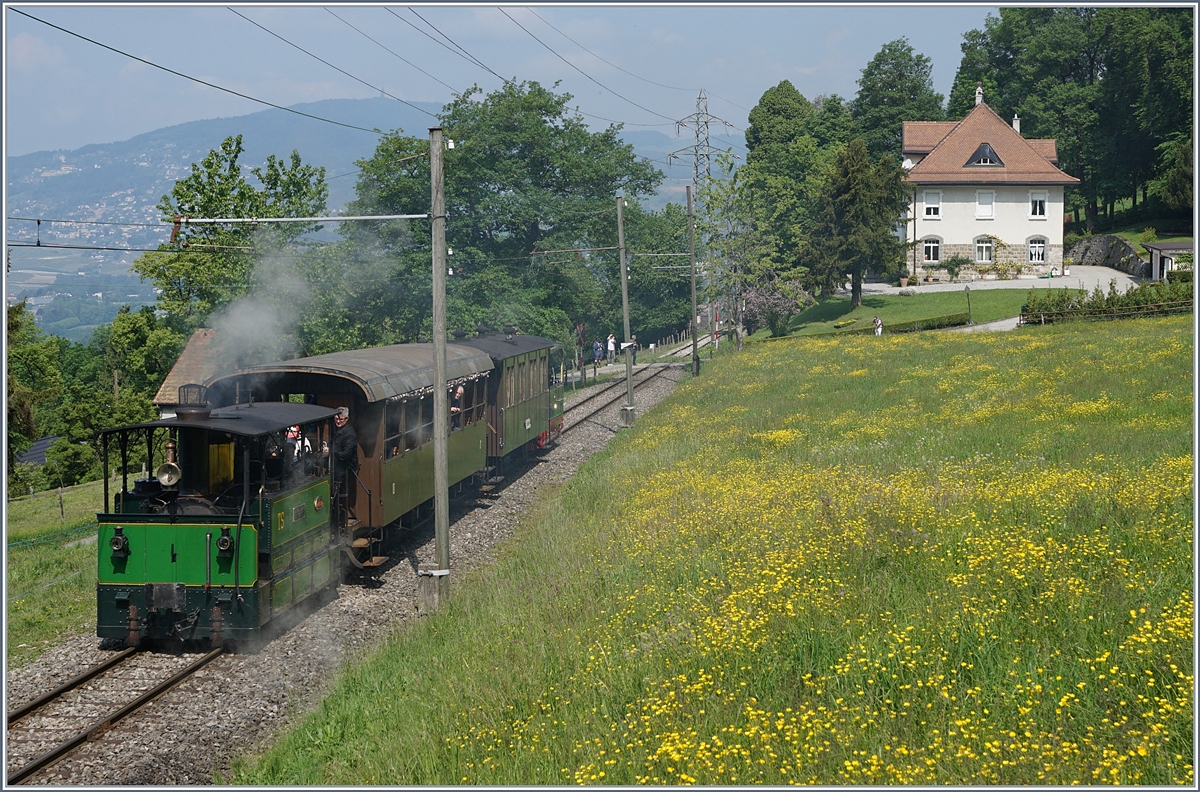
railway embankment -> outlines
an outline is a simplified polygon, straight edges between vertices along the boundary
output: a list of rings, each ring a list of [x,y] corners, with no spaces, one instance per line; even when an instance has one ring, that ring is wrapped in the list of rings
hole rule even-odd
[[[264,753],[241,756],[230,779],[265,784],[883,784],[1192,784],[1193,631],[1192,318],[1185,316],[971,334],[931,333],[780,341],[716,359],[602,450],[519,505],[488,562],[457,578],[451,603],[356,656],[311,713],[290,712],[280,740]],[[321,656],[317,633],[294,631],[278,642],[292,652]],[[378,609],[360,604],[363,621],[386,621]],[[261,685],[288,685],[288,675],[267,673]]]
[[[264,645],[249,653],[223,655],[140,711],[24,782],[33,785],[177,785],[208,784],[221,774],[228,775],[232,761],[249,747],[272,742],[315,709],[347,666],[369,661],[395,636],[426,620],[417,618],[417,567],[433,558],[433,530],[426,526],[407,531],[387,551],[392,560],[374,582],[350,581],[313,609],[277,626]],[[520,525],[575,474],[577,468],[619,434],[621,398],[564,434],[555,445],[511,467],[492,492],[478,498],[469,490],[451,502],[451,561],[455,584],[516,548],[512,540]],[[29,702],[116,653],[117,649],[95,638],[94,578],[79,597],[90,597],[91,622],[71,622],[80,631],[54,643],[21,667],[10,667],[6,680],[10,708]],[[686,374],[672,367],[635,392],[635,407],[643,414],[668,395]],[[96,711],[70,697],[54,715],[84,722]],[[569,404],[597,391],[588,387],[568,397]],[[94,571],[95,545],[81,549],[93,559],[84,572]],[[115,697],[126,693],[119,681],[107,683]],[[36,731],[44,722],[26,723]],[[12,757],[10,772],[22,758]]]

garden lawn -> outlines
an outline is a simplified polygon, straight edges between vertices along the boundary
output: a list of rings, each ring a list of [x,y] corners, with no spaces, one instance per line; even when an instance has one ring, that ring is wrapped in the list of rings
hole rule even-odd
[[[949,292],[921,291],[919,285],[914,296],[888,295],[864,295],[861,308],[851,312],[850,297],[835,297],[824,300],[792,318],[790,326],[794,335],[810,335],[871,327],[874,316],[879,316],[884,322],[885,329],[891,324],[967,312],[967,299],[964,290]],[[970,292],[971,314],[976,324],[1019,315],[1021,306],[1028,300],[1029,289],[977,289]],[[1031,288],[1045,289],[1049,281],[1039,282],[1030,278]]]
[[[15,499],[7,504],[5,540],[7,565],[6,624],[8,646],[7,667],[13,668],[26,663],[68,634],[95,628],[96,607],[95,602],[96,570],[95,515],[102,505],[103,496],[102,481],[63,489],[61,513],[57,489]]]
[[[970,334],[944,333],[786,340],[719,357],[529,512],[494,564],[455,578],[451,603],[391,637],[381,651],[349,669],[330,697],[265,755],[236,762],[233,781],[260,784],[970,784],[1193,784],[1192,316]]]

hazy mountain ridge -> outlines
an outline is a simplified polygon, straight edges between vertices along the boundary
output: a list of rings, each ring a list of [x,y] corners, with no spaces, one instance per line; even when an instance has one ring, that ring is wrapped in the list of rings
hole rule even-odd
[[[324,166],[330,187],[329,208],[338,210],[354,197],[354,161],[371,156],[379,136],[304,118],[274,108],[247,115],[189,122],[148,132],[123,141],[90,145],[71,151],[42,151],[8,158],[8,214],[17,217],[153,223],[157,228],[106,226],[42,226],[41,240],[152,247],[163,240],[165,231],[155,205],[191,167],[229,135],[242,134],[246,152],[241,160],[246,168],[262,164],[270,153],[285,157],[296,148],[306,163]],[[419,137],[437,120],[392,100],[377,98],[360,100],[330,100],[294,106],[296,110],[358,126],[388,131],[398,129]],[[689,142],[657,132],[628,131],[622,134],[640,155],[660,161]],[[34,239],[36,229],[30,222],[9,222],[10,240]],[[655,162],[672,180],[688,176],[689,165],[682,161],[672,169]],[[434,104],[423,103],[431,114],[441,109]]]

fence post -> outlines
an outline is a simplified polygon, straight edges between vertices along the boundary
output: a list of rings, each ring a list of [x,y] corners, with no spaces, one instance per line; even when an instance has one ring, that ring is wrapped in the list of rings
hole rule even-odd
[[[65,523],[65,512],[63,502],[62,492],[62,488],[61,483],[58,492],[58,499],[60,510],[60,517],[61,521]]]

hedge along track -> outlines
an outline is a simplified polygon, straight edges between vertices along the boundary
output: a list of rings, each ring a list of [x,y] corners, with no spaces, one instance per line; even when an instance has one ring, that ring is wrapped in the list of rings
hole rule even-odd
[[[588,395],[564,411],[564,423],[562,434],[587,421],[593,416],[618,401],[627,397],[626,379],[622,377],[606,385],[595,393]],[[651,364],[634,375],[634,389],[636,390],[672,368],[682,369],[686,364]]]
[[[54,763],[85,743],[98,738],[120,721],[154,700],[220,655],[224,650],[218,647],[196,659],[177,656],[139,652],[128,648],[33,701],[8,713],[7,756],[9,773],[7,784],[17,784]],[[114,701],[127,700],[132,693],[135,697],[123,705],[114,705]],[[151,658],[150,667],[140,661]]]

